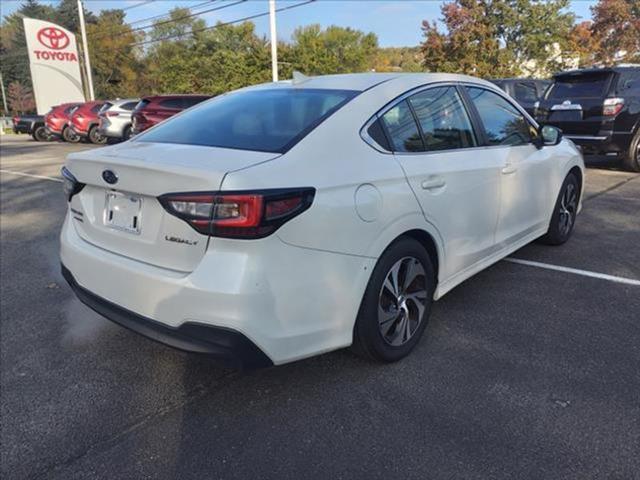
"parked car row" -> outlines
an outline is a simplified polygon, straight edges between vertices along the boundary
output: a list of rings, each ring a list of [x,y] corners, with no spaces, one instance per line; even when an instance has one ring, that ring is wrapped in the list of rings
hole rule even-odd
[[[157,95],[144,97],[140,99],[132,98],[106,101],[102,100],[79,103],[66,103],[55,106],[44,116],[34,115],[17,116],[13,118],[13,129],[15,133],[28,133],[37,141],[61,140],[72,143],[87,141],[96,144],[103,144],[110,140],[127,140],[134,134],[139,133],[166,119],[211,97],[207,95]]]
[[[556,126],[587,154],[605,155],[617,159],[626,170],[640,171],[640,65],[621,65],[617,67],[581,69],[563,72],[554,75],[552,82],[526,79],[501,79],[490,80],[515,99],[539,124]]]

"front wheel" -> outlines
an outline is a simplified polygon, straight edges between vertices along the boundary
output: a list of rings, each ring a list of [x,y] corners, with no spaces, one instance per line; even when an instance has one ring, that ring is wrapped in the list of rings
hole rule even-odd
[[[62,137],[64,141],[71,143],[77,143],[80,141],[80,137],[73,132],[70,127],[65,127],[62,133]]]
[[[421,244],[412,238],[402,238],[390,246],[379,259],[367,286],[356,322],[354,332],[353,350],[360,355],[383,362],[391,362],[396,361],[408,355],[418,342],[424,331],[430,313],[435,283],[434,269],[428,254]]]
[[[640,129],[636,133],[625,156],[623,160],[623,165],[627,170],[635,172],[640,172]]]
[[[107,139],[108,138],[100,133],[97,126],[93,126],[90,130],[88,136],[91,143],[101,145],[106,143]]]
[[[579,201],[579,183],[575,174],[571,173],[565,178],[555,205],[554,210],[548,231],[541,239],[542,242],[551,245],[560,245],[566,242],[572,234],[575,223]]]

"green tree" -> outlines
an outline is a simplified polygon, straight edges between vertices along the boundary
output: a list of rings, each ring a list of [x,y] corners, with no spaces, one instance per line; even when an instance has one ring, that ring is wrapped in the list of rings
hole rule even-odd
[[[87,25],[87,32],[96,98],[109,98],[133,96],[140,93],[138,81],[141,75],[142,67],[139,57],[141,53],[140,48],[132,45],[142,39],[143,33],[133,32],[131,27],[125,23],[125,13],[121,10],[103,10],[97,18],[97,23]]]
[[[335,26],[330,26],[323,30],[318,24],[296,28],[293,34],[293,44],[285,50],[283,57],[291,69],[300,71],[305,74],[312,75],[357,72],[361,72],[371,68],[378,46],[376,34]]]
[[[31,81],[23,21],[23,17],[45,20],[50,20],[55,14],[55,9],[47,5],[39,4],[37,0],[26,0],[17,11],[9,15],[5,16],[0,27],[0,65],[5,83],[17,82],[26,86],[31,86]]]
[[[373,60],[372,70],[379,72],[418,72],[423,71],[421,51],[419,47],[389,47],[378,49]]]

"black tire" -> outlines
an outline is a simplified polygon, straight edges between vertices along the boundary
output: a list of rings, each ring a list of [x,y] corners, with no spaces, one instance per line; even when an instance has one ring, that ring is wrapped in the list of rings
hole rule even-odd
[[[578,206],[580,198],[580,189],[579,182],[575,174],[569,172],[563,183],[554,206],[554,210],[547,233],[540,239],[542,243],[549,245],[560,245],[565,243],[570,237],[574,229]]]
[[[40,142],[47,141],[49,141],[50,137],[48,132],[47,131],[45,126],[41,125],[36,127],[32,134],[33,139]]]
[[[371,359],[384,362],[394,362],[408,355],[421,338],[429,318],[435,285],[435,277],[432,263],[426,250],[418,241],[408,237],[404,237],[391,244],[379,259],[373,271],[364,294],[354,329],[353,351],[359,355]],[[410,276],[413,283],[398,289],[402,293],[396,298],[385,282],[397,264],[401,264],[396,277],[398,285]],[[422,315],[416,301],[409,298],[420,292],[421,296],[424,289],[424,299]],[[424,275],[409,275],[409,269],[419,269],[419,265]],[[395,345],[392,340],[404,342]],[[397,301],[399,297],[403,298],[401,304]],[[405,265],[403,278],[402,265]],[[398,315],[393,320],[394,312]],[[411,331],[412,323],[415,328]]]
[[[635,135],[625,156],[623,159],[623,165],[625,169],[631,171],[636,172],[640,172],[640,127]]]
[[[122,140],[125,141],[129,140],[131,138],[132,134],[132,129],[130,125],[129,125],[124,128],[123,133]]]
[[[103,135],[99,132],[98,127],[99,126],[95,125],[91,127],[89,131],[88,138],[92,144],[102,145],[105,144],[107,140],[107,137]]]
[[[67,142],[70,143],[77,143],[80,141],[80,137],[73,132],[70,128],[71,127],[64,127],[62,134],[62,139]]]

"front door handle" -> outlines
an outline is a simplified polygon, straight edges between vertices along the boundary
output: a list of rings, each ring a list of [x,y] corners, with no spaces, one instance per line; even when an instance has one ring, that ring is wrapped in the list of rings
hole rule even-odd
[[[507,163],[502,169],[502,173],[506,175],[515,173],[517,171],[517,167],[514,165],[510,163]]]
[[[432,190],[441,188],[445,186],[446,184],[445,180],[442,178],[435,177],[437,178],[432,178],[428,180],[424,180],[421,184],[421,187],[426,190]]]

